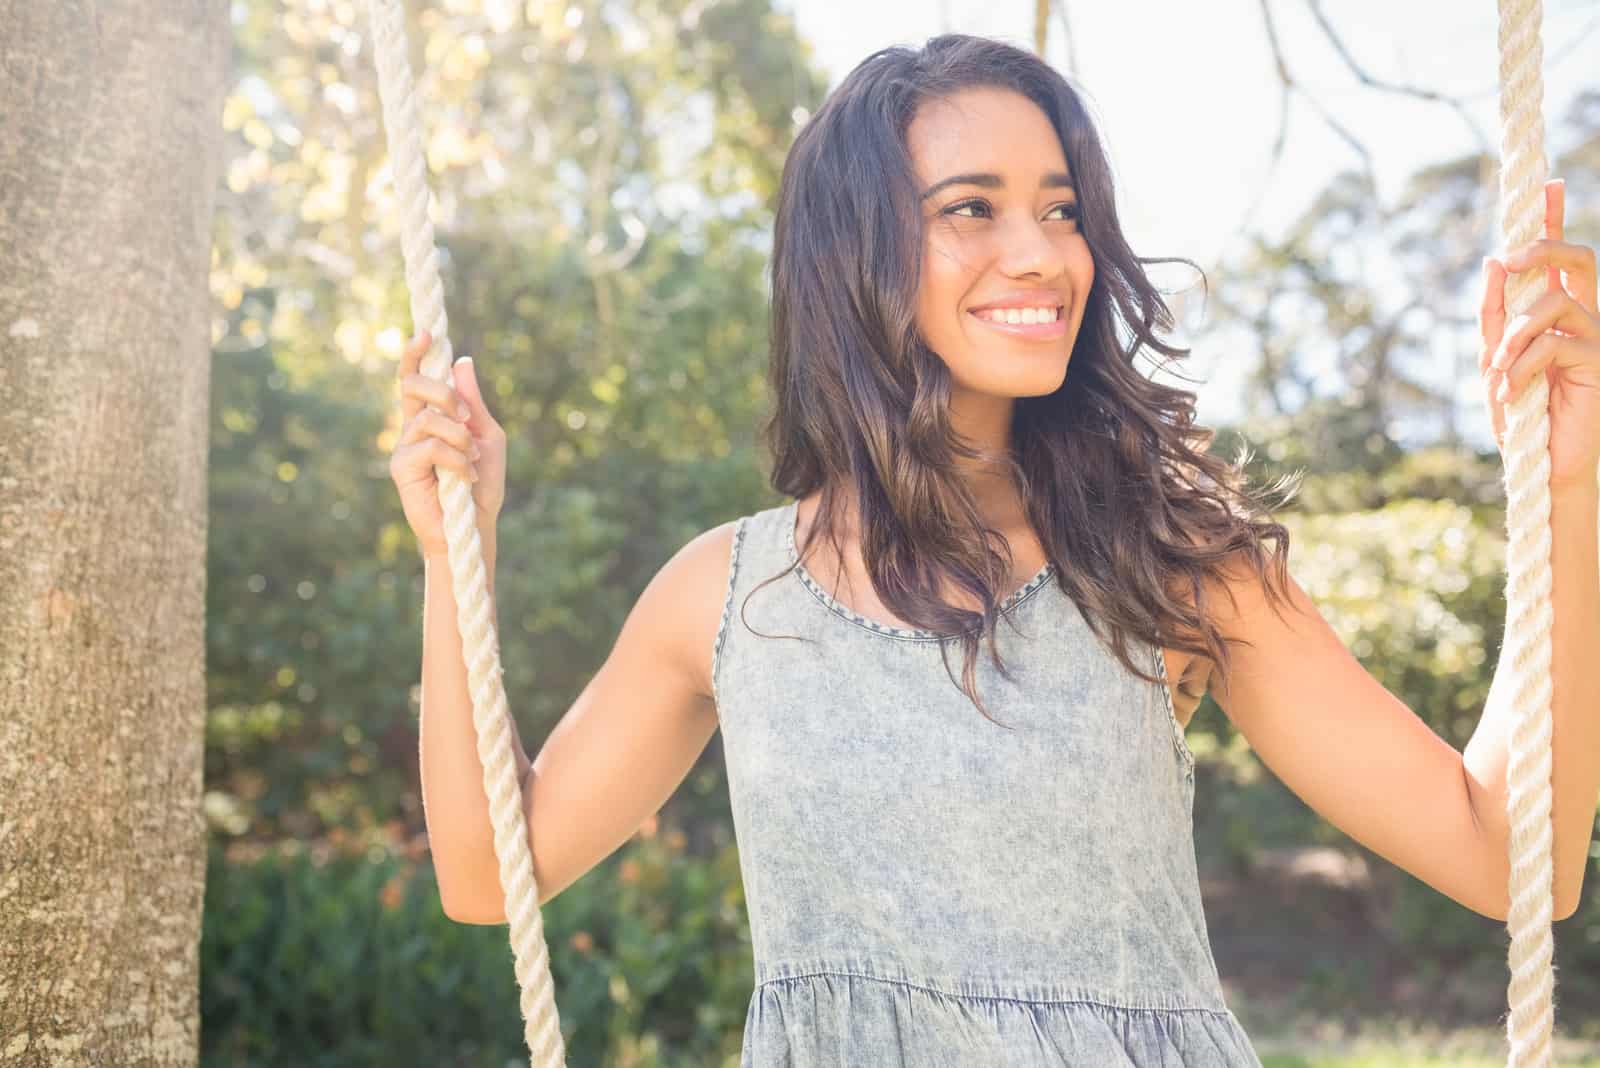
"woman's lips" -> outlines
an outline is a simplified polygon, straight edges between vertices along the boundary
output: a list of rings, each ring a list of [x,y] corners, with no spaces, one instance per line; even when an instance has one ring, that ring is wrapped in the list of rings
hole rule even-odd
[[[982,325],[1019,338],[1030,340],[1044,340],[1064,337],[1066,332],[1066,307],[1062,306],[1055,321],[1029,324],[1001,322],[985,318],[972,310],[967,313]]]

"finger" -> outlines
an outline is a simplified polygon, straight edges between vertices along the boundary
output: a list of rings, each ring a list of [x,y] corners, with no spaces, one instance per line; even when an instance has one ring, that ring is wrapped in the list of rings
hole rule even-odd
[[[410,409],[414,414],[425,405],[430,406],[447,417],[465,422],[470,415],[470,410],[463,399],[450,383],[438,380],[419,372],[406,376],[401,385],[403,397],[409,398]]]
[[[1517,399],[1536,374],[1542,373],[1553,364],[1566,346],[1572,344],[1571,339],[1553,334],[1544,334],[1534,339],[1521,356],[1512,363],[1507,370],[1500,400],[1509,405]]]
[[[403,350],[397,366],[397,378],[403,379],[407,374],[414,373],[419,369],[421,359],[431,346],[431,335],[425,329],[409,340]]]
[[[403,383],[411,376],[417,374],[421,359],[431,346],[432,340],[430,332],[424,329],[409,341],[403,350],[397,366],[396,376],[402,383],[402,417],[408,419],[415,415],[425,402],[422,398],[412,396],[405,391]]]
[[[1552,288],[1567,293],[1581,306],[1593,314],[1600,314],[1596,306],[1596,256],[1593,248],[1552,239],[1541,239],[1517,248],[1499,259],[1510,273],[1518,273],[1543,265],[1558,270],[1558,277],[1564,274],[1565,284],[1559,283]]]
[[[483,434],[494,422],[489,414],[476,378],[475,365],[472,357],[463,357],[455,362],[451,370],[457,394],[467,404],[468,410],[467,427],[475,434]]]
[[[453,447],[465,453],[472,453],[477,447],[468,429],[462,422],[451,419],[431,408],[420,412],[404,426],[399,440],[401,444],[413,443],[431,437],[442,439]]]
[[[398,448],[395,453],[395,464],[400,471],[413,473],[415,477],[406,480],[407,484],[425,476],[437,467],[453,471],[467,481],[477,481],[475,463],[468,454],[437,437],[429,437]]]
[[[1503,337],[1505,322],[1505,269],[1495,257],[1485,257],[1483,262],[1484,280],[1483,296],[1479,310],[1479,325],[1482,344],[1479,359],[1479,372],[1485,371],[1499,348]]]
[[[1588,341],[1600,337],[1600,325],[1562,290],[1544,294],[1526,311],[1513,318],[1506,326],[1503,337],[1491,362],[1492,368],[1504,370],[1520,359],[1521,355],[1538,337],[1552,331]]]
[[[1505,252],[1497,257],[1511,273],[1519,273],[1543,265],[1555,266],[1568,271],[1579,271],[1587,268],[1592,269],[1593,251],[1587,247],[1548,237],[1542,237]]]
[[[466,452],[452,447],[439,438],[432,438],[425,446],[432,462],[437,466],[452,470],[470,482],[478,482],[478,476],[475,459]]]
[[[1486,406],[1490,414],[1491,432],[1498,449],[1502,445],[1506,421],[1504,404],[1497,398],[1501,380],[1500,375],[1487,376],[1482,380]]]
[[[1545,202],[1546,206],[1544,228],[1546,237],[1558,241],[1563,238],[1564,180],[1549,180],[1545,186]],[[1552,265],[1548,269],[1548,287],[1550,291],[1559,291],[1562,287],[1560,266]]]

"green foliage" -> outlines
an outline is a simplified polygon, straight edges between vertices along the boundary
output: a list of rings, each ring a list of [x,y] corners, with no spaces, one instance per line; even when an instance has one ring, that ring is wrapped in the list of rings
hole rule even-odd
[[[1374,470],[1345,469],[1323,460],[1292,429],[1315,414],[1303,413],[1295,420],[1272,420],[1268,431],[1252,428],[1247,437],[1271,441],[1290,469],[1311,469],[1292,507],[1276,516],[1290,531],[1290,571],[1346,646],[1371,674],[1454,748],[1463,750],[1476,728],[1494,676],[1504,628],[1505,515],[1498,459],[1433,448],[1400,453]],[[1209,695],[1197,711],[1187,734],[1198,764],[1195,822],[1198,852],[1212,868],[1240,877],[1260,850],[1297,845],[1332,845],[1360,852],[1377,874],[1384,924],[1397,949],[1453,969],[1502,969],[1506,947],[1494,921],[1466,909],[1352,841],[1302,803],[1263,767]],[[1600,972],[1600,905],[1591,891],[1584,908],[1556,931],[1562,959],[1564,996],[1576,1003],[1600,995],[1600,985],[1583,978]],[[1252,482],[1266,482],[1279,473],[1273,463],[1259,462],[1250,467]],[[1222,454],[1233,455],[1233,444],[1219,436]]]
[[[504,925],[460,925],[443,916],[431,870],[420,850],[392,851],[382,846],[337,849],[324,842],[305,848],[287,842],[247,859],[211,849],[202,945],[202,1056],[206,1063],[237,1065],[501,1065],[526,1062],[513,960]],[[736,851],[725,844],[704,857],[686,856],[684,833],[675,830],[640,837],[541,910],[569,1063],[657,1068],[737,1064],[741,1031],[754,977]]]
[[[386,468],[399,426],[393,362],[410,324],[371,59],[359,4],[251,0],[235,6],[238,80],[224,113],[231,154],[216,230],[207,643],[206,812],[214,838],[204,971],[207,1051],[225,1063],[504,1063],[522,1050],[515,980],[503,929],[465,928],[441,916],[431,879],[394,876],[385,843],[422,835],[416,731],[423,574]],[[823,90],[789,19],[764,1],[506,5],[412,5],[409,27],[455,354],[474,356],[489,405],[509,434],[508,499],[499,524],[496,602],[506,686],[525,747],[534,752],[602,661],[635,597],[666,559],[700,530],[749,510],[766,492],[753,436],[765,399],[766,256],[777,177],[792,134]],[[543,911],[574,1064],[712,1064],[734,1059],[752,979],[718,745],[668,806],[702,860],[645,843],[623,849]],[[293,848],[363,842],[380,857],[312,863]],[[378,908],[380,889],[404,886],[392,907]]]
[[[443,219],[438,231],[455,352],[474,355],[489,405],[509,435],[507,503],[500,519],[496,594],[505,679],[522,737],[535,749],[600,664],[635,598],[663,562],[698,532],[745,511],[766,492],[753,434],[765,406],[765,250],[778,171],[800,116],[822,96],[790,20],[762,0],[704,6],[675,0],[625,5],[495,5],[463,3],[414,9],[409,23],[433,184],[441,204],[471,203],[475,211]],[[393,215],[364,190],[383,165],[380,111],[357,5],[260,1],[236,6],[240,77],[223,116],[233,157],[219,213],[213,288],[223,314],[215,328],[208,596],[208,806],[219,832],[263,840],[421,820],[416,759],[422,572],[386,468],[398,428],[392,359],[410,326]],[[686,151],[705,130],[699,115],[717,115],[717,132],[701,151]],[[357,137],[348,110],[373,120]]]

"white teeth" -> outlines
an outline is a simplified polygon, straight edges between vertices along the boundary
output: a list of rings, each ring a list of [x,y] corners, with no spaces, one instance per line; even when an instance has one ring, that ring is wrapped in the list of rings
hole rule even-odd
[[[1029,324],[1055,322],[1058,318],[1057,308],[1038,308],[1030,307],[1022,309],[1013,308],[1005,309],[986,309],[976,312],[978,316],[987,320],[1012,324]]]

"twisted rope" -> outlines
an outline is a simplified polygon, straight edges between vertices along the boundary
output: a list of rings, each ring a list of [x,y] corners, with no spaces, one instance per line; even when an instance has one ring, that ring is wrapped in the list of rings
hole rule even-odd
[[[1551,633],[1553,624],[1550,520],[1548,379],[1540,372],[1507,408],[1504,440],[1507,541],[1507,644],[1512,686],[1507,698],[1516,710],[1507,774],[1510,833],[1508,1037],[1510,1068],[1548,1068],[1553,1062],[1553,951]],[[1498,26],[1501,138],[1500,205],[1504,249],[1510,249],[1541,237],[1547,170],[1542,119],[1542,0],[1498,0]],[[1547,272],[1542,269],[1508,275],[1505,303],[1508,319],[1526,311],[1546,290]]]
[[[512,741],[514,728],[503,686],[499,651],[470,482],[443,466],[437,468],[449,561],[481,761],[508,921],[530,1063],[545,1068],[565,1065],[565,1054],[556,1006]],[[369,13],[390,157],[401,208],[401,238],[413,323],[427,327],[434,341],[420,363],[421,374],[447,382],[453,358],[429,207],[432,194],[427,183],[400,0],[369,0]]]

